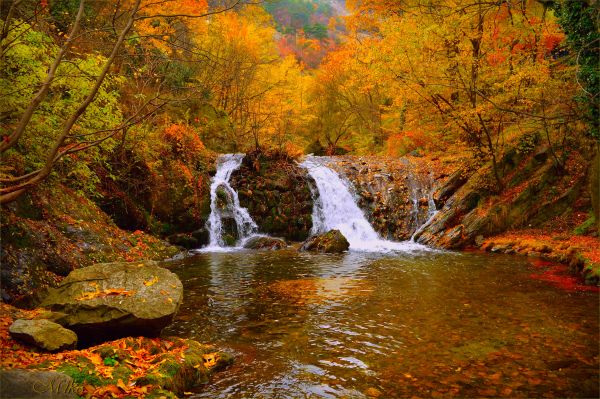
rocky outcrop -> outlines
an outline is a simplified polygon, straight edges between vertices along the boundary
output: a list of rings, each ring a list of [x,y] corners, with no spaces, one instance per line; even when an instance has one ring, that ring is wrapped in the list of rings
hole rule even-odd
[[[245,242],[243,247],[247,249],[264,250],[277,250],[285,248],[287,245],[286,241],[279,238],[275,238],[266,236],[255,236],[250,238]]]
[[[77,346],[77,335],[72,331],[61,326],[61,325],[45,319],[29,320],[17,319],[9,328],[9,332],[12,337],[23,342],[40,348],[44,350],[52,352],[73,349]]]
[[[329,232],[322,234],[313,236],[304,242],[300,249],[302,251],[308,251],[326,253],[340,253],[348,250],[350,246],[349,242],[339,230],[330,230]]]
[[[0,398],[13,399],[22,399],[26,398],[31,399],[46,398],[67,399],[80,397],[76,391],[74,381],[71,377],[59,372],[53,371],[44,371],[17,369],[11,369],[9,370],[0,370]]]
[[[249,213],[256,222],[260,232],[294,241],[303,241],[308,237],[312,224],[312,215],[313,203],[309,184],[314,184],[305,169],[299,167],[294,159],[290,158],[283,154],[275,153],[268,154],[260,153],[249,153],[244,159],[239,169],[232,174],[231,185],[238,193],[241,206],[247,208]]]
[[[394,158],[387,158],[371,156],[345,156],[331,158],[329,165],[352,183],[359,206],[376,231],[383,237],[391,240],[400,241],[409,239],[415,232],[429,217],[432,205],[430,199],[435,176],[431,174],[430,168],[422,159],[414,157]]]
[[[50,290],[47,296],[40,305],[55,312],[52,318],[56,322],[76,332],[84,344],[131,335],[158,336],[162,329],[171,322],[177,311],[182,300],[183,292],[182,284],[174,273],[157,266],[156,262],[134,263],[116,262],[118,263],[99,264],[73,271],[57,287]]]
[[[0,239],[2,243],[0,247],[0,271],[2,300],[19,306],[30,307],[37,305],[46,288],[55,286],[59,280],[75,269],[92,264],[126,259],[132,261],[140,259],[162,260],[174,256],[180,250],[166,242],[139,231],[133,233],[122,230],[94,203],[68,187],[45,185],[27,194],[2,209],[2,227],[0,231]]]
[[[505,187],[498,193],[498,184],[492,181],[490,166],[485,166],[470,174],[463,171],[461,175],[457,173],[439,183],[434,195],[441,209],[437,215],[416,236],[417,242],[438,247],[459,249],[476,244],[476,240],[498,234],[507,230],[528,227],[544,227],[556,217],[568,218],[575,208],[588,209],[592,206],[590,195],[585,189],[587,161],[578,153],[572,153],[570,158],[566,160],[562,170],[558,168],[547,147],[541,146],[528,153],[508,151],[502,159],[499,166]]]
[[[165,146],[165,152],[161,154],[160,162],[149,162],[134,151],[129,151],[124,154],[115,154],[109,170],[99,167],[95,171],[100,179],[97,189],[102,195],[95,199],[101,209],[109,215],[120,228],[131,230],[141,230],[150,232],[155,235],[166,236],[179,233],[189,233],[204,226],[210,211],[210,174],[214,173],[215,161],[215,154],[208,151],[200,151],[191,159],[182,159],[175,144],[169,152]]]

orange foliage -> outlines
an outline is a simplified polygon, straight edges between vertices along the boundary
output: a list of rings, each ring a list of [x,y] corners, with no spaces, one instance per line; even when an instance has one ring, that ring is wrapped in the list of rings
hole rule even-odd
[[[135,27],[139,34],[145,36],[144,42],[149,44],[164,51],[168,50],[168,40],[170,36],[175,34],[177,25],[172,23],[174,16],[182,16],[178,19],[185,19],[187,27],[197,33],[201,33],[205,31],[206,27],[205,17],[201,17],[208,11],[208,4],[206,0],[170,0],[156,1],[148,0],[141,3],[140,12],[145,18],[140,20],[136,23]]]
[[[188,125],[180,124],[171,124],[166,127],[163,132],[163,137],[167,143],[171,144],[171,151],[176,154],[182,156],[183,159],[189,162],[193,160],[195,156],[205,151],[206,149],[200,138],[194,129]]]
[[[178,361],[183,361],[185,357],[184,353],[188,347],[182,339],[168,340],[156,338],[124,338],[82,350],[71,350],[58,353],[52,353],[42,352],[12,339],[8,332],[8,328],[16,318],[32,319],[38,315],[40,311],[30,311],[17,309],[7,304],[0,303],[0,368],[31,368],[45,370],[54,370],[66,364],[73,364],[83,368],[93,367],[95,374],[108,381],[108,385],[102,386],[94,386],[84,383],[79,394],[87,397],[100,398],[110,398],[143,397],[157,387],[150,385],[136,385],[134,381],[157,369],[165,360],[165,352],[171,355]],[[127,351],[127,358],[118,360],[121,364],[128,368],[131,372],[127,380],[113,378],[114,367],[106,364],[100,354],[100,348],[107,345],[118,351]],[[199,364],[195,367],[205,367],[209,369],[215,365],[219,354],[209,353],[204,356],[203,364]]]

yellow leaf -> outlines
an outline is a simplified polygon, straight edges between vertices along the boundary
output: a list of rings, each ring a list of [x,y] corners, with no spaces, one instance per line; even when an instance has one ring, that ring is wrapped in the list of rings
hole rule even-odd
[[[88,356],[89,360],[96,366],[100,365],[103,363],[102,359],[100,355],[95,353],[89,353]]]
[[[210,368],[215,366],[219,358],[219,354],[217,352],[213,352],[213,353],[204,354],[203,357],[203,361],[204,365],[206,368]]]
[[[118,379],[118,381],[116,385],[126,393],[128,393],[130,390],[130,388],[126,386],[122,380],[123,379]]]
[[[147,286],[151,286],[155,284],[159,280],[157,276],[156,275],[153,279],[146,281],[144,281],[144,285]]]

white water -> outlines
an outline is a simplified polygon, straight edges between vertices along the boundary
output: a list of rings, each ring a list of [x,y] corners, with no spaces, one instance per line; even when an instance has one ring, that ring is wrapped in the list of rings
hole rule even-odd
[[[313,194],[313,223],[312,234],[321,234],[333,229],[339,229],[350,244],[350,250],[375,252],[382,252],[394,250],[401,251],[423,250],[429,248],[411,241],[397,242],[383,240],[372,227],[355,201],[348,183],[334,171],[326,165],[328,158],[309,156],[300,165],[308,170],[311,177],[315,180],[318,192]]]
[[[208,246],[202,249],[202,251],[225,251],[233,249],[239,249],[247,239],[254,235],[258,229],[256,224],[246,209],[240,206],[239,199],[237,191],[232,188],[229,183],[232,173],[240,167],[245,154],[227,154],[219,157],[217,164],[217,171],[211,182],[210,192],[211,198],[211,212],[206,225],[210,235],[210,241]],[[235,247],[226,247],[222,237],[223,231],[223,217],[232,217],[235,221],[239,237]],[[220,186],[229,193],[231,200],[224,208],[219,207],[217,195],[217,191]]]

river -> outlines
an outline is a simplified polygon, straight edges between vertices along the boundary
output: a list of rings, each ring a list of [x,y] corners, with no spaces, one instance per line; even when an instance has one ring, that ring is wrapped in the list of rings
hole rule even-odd
[[[184,302],[174,323],[164,333],[215,344],[237,356],[235,365],[213,377],[211,383],[197,392],[194,398],[382,398],[455,396],[462,397],[598,397],[598,291],[566,291],[530,276],[540,271],[525,258],[512,256],[420,250],[380,253],[353,251],[337,255],[299,253],[293,250],[266,252],[240,250],[220,253],[203,253],[167,264],[184,282]]]

